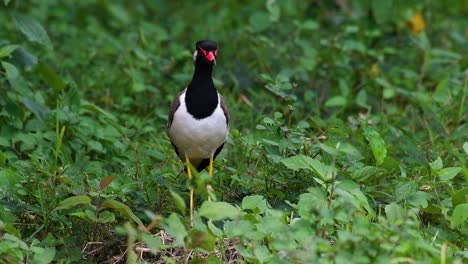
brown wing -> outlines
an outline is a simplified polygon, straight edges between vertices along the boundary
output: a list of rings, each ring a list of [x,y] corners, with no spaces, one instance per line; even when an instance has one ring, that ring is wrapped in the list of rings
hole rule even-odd
[[[229,110],[226,104],[222,95],[219,95],[220,99],[220,104],[226,118],[226,123],[228,126],[229,128],[230,122],[230,115]]]
[[[180,104],[180,96],[184,93],[186,89],[183,90],[177,94],[172,103],[170,109],[167,122],[167,128],[169,128],[171,126],[174,116],[175,113],[178,108],[179,108]]]

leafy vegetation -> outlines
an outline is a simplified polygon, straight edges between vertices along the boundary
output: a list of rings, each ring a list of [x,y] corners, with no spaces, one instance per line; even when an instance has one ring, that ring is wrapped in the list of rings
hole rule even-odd
[[[172,1],[16,1],[4,0],[0,5],[0,232],[0,263],[114,263],[118,262],[275,263],[460,263],[468,261],[468,191],[467,64],[467,8],[462,1],[257,1],[246,3],[242,1],[196,3]],[[227,101],[232,113],[232,131],[227,145],[216,162],[213,180],[204,171],[189,182],[164,132],[170,100],[190,81],[193,69],[191,55],[195,41],[206,38],[216,39],[221,45],[214,80]],[[187,208],[188,186],[195,186],[197,214],[191,228]],[[207,201],[206,183],[212,181],[215,201]]]

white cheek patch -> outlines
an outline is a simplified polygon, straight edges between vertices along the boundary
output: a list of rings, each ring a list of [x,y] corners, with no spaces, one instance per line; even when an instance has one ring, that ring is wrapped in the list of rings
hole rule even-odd
[[[198,54],[198,52],[196,49],[193,55],[193,60],[196,61],[196,58]]]

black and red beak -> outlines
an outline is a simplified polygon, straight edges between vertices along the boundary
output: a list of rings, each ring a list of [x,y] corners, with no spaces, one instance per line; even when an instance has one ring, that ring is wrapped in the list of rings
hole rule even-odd
[[[199,50],[209,62],[213,62],[211,63],[216,64],[216,58],[218,50],[217,49],[213,51],[207,51],[200,47],[198,47]]]

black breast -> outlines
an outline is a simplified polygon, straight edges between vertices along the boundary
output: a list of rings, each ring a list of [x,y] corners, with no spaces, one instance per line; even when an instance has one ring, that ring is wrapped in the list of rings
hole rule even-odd
[[[204,84],[213,87],[192,86],[192,83],[187,89],[185,99],[187,110],[194,118],[198,119],[202,119],[207,117],[211,115],[215,110],[218,104],[218,97],[217,92],[212,82],[211,84]]]

